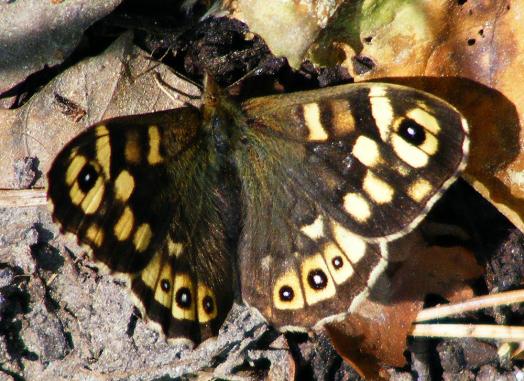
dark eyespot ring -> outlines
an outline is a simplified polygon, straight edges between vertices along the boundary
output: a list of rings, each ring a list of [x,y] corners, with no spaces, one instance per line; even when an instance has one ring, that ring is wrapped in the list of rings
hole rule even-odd
[[[79,174],[77,179],[79,187],[82,192],[87,193],[92,189],[95,184],[97,180],[99,175],[95,168],[92,164],[86,164],[82,169]]]
[[[322,270],[318,269],[314,269],[309,272],[307,279],[309,284],[312,289],[318,290],[322,289],[326,287],[328,282],[328,279],[326,275]]]
[[[343,265],[343,261],[341,257],[339,256],[335,256],[337,257],[332,258],[332,264],[335,269],[340,269]]]
[[[398,130],[398,134],[405,140],[410,143],[417,146],[421,145],[426,139],[426,132],[422,126],[412,119],[407,118],[403,119],[399,126]]]
[[[161,289],[166,292],[168,292],[170,289],[170,282],[168,280],[164,279],[162,279],[161,282]]]
[[[282,301],[289,302],[293,300],[294,298],[294,293],[293,289],[289,286],[285,285],[286,286],[282,286],[279,290],[279,297],[281,300]]]
[[[175,297],[176,302],[179,307],[184,309],[188,309],[191,305],[192,303],[190,290],[186,287],[181,287],[181,288],[177,290]]]
[[[207,314],[211,314],[214,310],[214,302],[212,297],[208,295],[207,295],[203,298],[202,302],[202,306],[204,310]]]

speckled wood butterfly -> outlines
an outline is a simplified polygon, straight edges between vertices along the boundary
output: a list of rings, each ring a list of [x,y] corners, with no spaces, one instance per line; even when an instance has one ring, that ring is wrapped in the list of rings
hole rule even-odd
[[[168,111],[113,119],[89,128],[71,141],[57,157],[49,173],[48,195],[53,207],[53,216],[64,231],[73,233],[90,248],[94,259],[111,271],[125,276],[142,314],[160,327],[167,337],[197,343],[216,334],[236,298],[258,309],[271,324],[283,329],[306,329],[349,310],[369,289],[387,264],[387,243],[409,232],[416,226],[465,165],[468,148],[467,122],[453,106],[431,95],[408,87],[381,83],[358,83],[311,91],[263,97],[237,103],[206,76],[202,108],[186,107]]]

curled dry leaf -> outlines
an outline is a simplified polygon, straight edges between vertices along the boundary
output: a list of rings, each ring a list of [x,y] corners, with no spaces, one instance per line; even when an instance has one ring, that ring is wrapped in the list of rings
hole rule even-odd
[[[452,302],[457,302],[471,298],[474,294],[468,283],[480,277],[482,272],[471,252],[461,247],[446,248],[426,245],[417,230],[394,243],[390,251],[393,256],[399,255],[400,262],[392,262],[384,275],[378,280],[368,298],[358,305],[344,321],[327,325],[326,329],[340,355],[348,362],[366,379],[388,379],[387,375],[382,373],[384,365],[401,367],[405,365],[406,340],[411,330],[411,325],[422,308],[427,294],[437,294]]]
[[[130,115],[163,110],[178,107],[177,102],[165,94],[155,79],[155,73],[160,76],[161,81],[175,87],[181,93],[197,95],[198,91],[195,87],[179,79],[169,70],[148,58],[147,54],[132,45],[132,36],[128,34],[121,37],[102,54],[72,67],[57,77],[20,108],[13,110],[0,110],[0,140],[2,144],[0,166],[0,173],[4,174],[0,179],[0,188],[12,188],[14,183],[14,170],[13,163],[26,157],[38,157],[42,167],[40,170],[45,173],[61,147],[84,128],[104,119],[121,115]],[[182,97],[179,104],[188,98]],[[176,91],[170,91],[176,96]]]
[[[2,75],[0,79],[0,95],[24,80],[31,74],[40,70],[47,66],[53,66],[59,64],[73,51],[80,40],[84,31],[96,21],[107,15],[120,4],[122,0],[99,1],[81,0],[63,1],[65,2],[47,1],[0,1],[0,71]]]

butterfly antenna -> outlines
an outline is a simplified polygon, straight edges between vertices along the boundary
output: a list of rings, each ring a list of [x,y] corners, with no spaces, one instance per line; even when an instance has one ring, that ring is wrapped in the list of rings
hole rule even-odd
[[[41,146],[41,147],[46,153],[51,155],[52,153],[53,155],[55,154],[48,150],[47,146],[38,140],[38,139],[26,132],[22,132],[21,135],[27,138],[29,138],[36,142],[37,144]],[[30,150],[26,140],[24,144],[25,144],[25,148],[27,152],[30,152]]]
[[[169,50],[168,49],[158,60],[152,57],[153,52],[144,57],[155,64],[147,68],[142,72],[135,76],[135,79],[150,72],[155,69],[159,67],[164,62],[162,62],[167,55]],[[199,83],[184,75],[170,67],[165,64],[165,68],[177,77],[185,81],[190,83],[201,90],[203,90],[203,86]],[[197,99],[200,97],[195,96],[191,99]]]
[[[200,96],[196,96],[185,92],[179,89],[175,88],[164,81],[161,77],[160,73],[156,72],[154,74],[154,79],[156,83],[162,92],[171,99],[174,103],[178,103],[182,101],[184,106],[195,106],[188,101],[191,100],[200,99]],[[189,100],[185,100],[180,99],[180,96],[184,96]]]
[[[228,88],[226,89],[232,88],[236,86],[243,81],[250,77],[254,75],[257,71],[262,69],[258,64],[256,67],[250,70],[234,82],[226,87]]]
[[[200,83],[195,81],[189,77],[175,70],[170,67],[168,67],[168,70],[174,74],[174,75],[183,80],[190,83],[201,90],[203,90],[204,86]]]

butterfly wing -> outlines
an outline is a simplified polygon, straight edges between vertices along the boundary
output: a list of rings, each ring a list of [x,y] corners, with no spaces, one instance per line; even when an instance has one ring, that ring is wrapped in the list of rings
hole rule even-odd
[[[111,271],[123,275],[127,279],[140,309],[148,319],[160,326],[168,338],[189,340],[196,343],[216,334],[232,304],[233,290],[231,248],[228,243],[227,216],[220,211],[229,209],[223,188],[219,183],[220,170],[208,165],[211,159],[198,130],[202,123],[199,111],[190,107],[159,113],[114,119],[88,129],[70,142],[56,158],[48,175],[49,182],[48,195],[53,211],[53,218],[61,225],[61,230],[75,234],[80,242],[91,249],[93,259]]]
[[[243,299],[261,311],[268,320],[277,326],[308,327],[323,319],[348,310],[361,292],[371,286],[385,266],[387,259],[387,242],[406,234],[418,224],[433,204],[464,167],[468,147],[467,124],[458,111],[444,101],[425,93],[406,87],[379,83],[349,85],[315,91],[253,99],[242,105],[250,127],[246,132],[246,146],[236,154],[243,191],[243,207],[246,213],[239,256]]]

